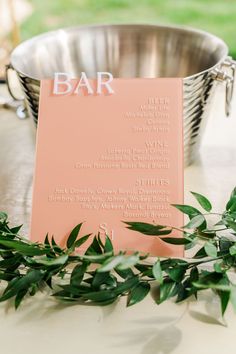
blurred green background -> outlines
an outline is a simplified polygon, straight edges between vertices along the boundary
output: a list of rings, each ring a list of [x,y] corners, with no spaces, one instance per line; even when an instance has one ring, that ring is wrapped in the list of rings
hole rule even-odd
[[[30,0],[34,7],[35,11],[22,25],[22,38],[26,39],[36,34],[60,27],[92,23],[130,23],[139,22],[169,24],[179,24],[191,26],[211,32],[219,36],[226,41],[229,46],[231,55],[236,57],[236,0],[151,0]]]

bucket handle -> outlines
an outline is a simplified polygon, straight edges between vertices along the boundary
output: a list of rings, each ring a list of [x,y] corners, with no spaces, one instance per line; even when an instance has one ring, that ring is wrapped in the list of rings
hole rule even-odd
[[[225,83],[225,113],[227,117],[230,116],[231,112],[231,104],[233,96],[236,67],[236,61],[234,61],[231,57],[227,57],[222,64],[220,68],[216,68],[211,72],[213,79],[214,79],[220,82]]]
[[[13,100],[12,104],[10,103],[12,102],[8,103],[8,107],[12,107],[16,109],[16,113],[19,119],[24,119],[28,117],[25,103],[24,98],[20,97],[20,98],[15,95],[10,83],[9,76],[9,72],[10,70],[15,71],[11,64],[7,64],[5,67],[5,75],[7,88],[9,93]]]

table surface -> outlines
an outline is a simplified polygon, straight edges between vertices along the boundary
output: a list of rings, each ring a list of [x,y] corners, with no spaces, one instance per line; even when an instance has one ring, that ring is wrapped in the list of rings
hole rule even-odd
[[[0,341],[4,354],[37,354],[54,352],[60,354],[68,352],[86,354],[127,354],[207,354],[211,353],[220,354],[227,348],[227,354],[235,354],[236,346],[234,342],[236,327],[236,315],[230,307],[223,321],[220,315],[220,305],[218,299],[209,292],[203,292],[196,303],[194,300],[176,305],[171,300],[157,307],[151,297],[147,297],[143,302],[127,309],[123,300],[114,305],[106,307],[86,306],[66,306],[56,302],[45,294],[37,295],[35,300],[28,299],[17,312],[8,304],[0,304]],[[194,164],[185,169],[185,202],[194,204],[194,200],[189,191],[195,191],[207,195],[214,205],[216,210],[220,211],[231,191],[236,184],[236,142],[235,138],[236,124],[235,112],[230,118],[224,118],[224,87],[218,87],[201,148],[199,157]],[[0,209],[7,212],[12,223],[16,225],[24,221],[24,233],[28,232],[31,201],[33,169],[34,165],[35,131],[31,119],[19,120],[13,111],[0,109]],[[5,94],[5,88],[0,86],[0,93]],[[232,111],[236,112],[236,103],[234,102]]]

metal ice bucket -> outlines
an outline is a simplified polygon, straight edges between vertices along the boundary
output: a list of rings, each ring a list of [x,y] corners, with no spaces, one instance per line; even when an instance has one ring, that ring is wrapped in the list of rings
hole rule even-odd
[[[220,81],[225,84],[226,92],[226,114],[229,114],[234,78],[234,63],[228,55],[228,47],[222,40],[208,33],[190,28],[137,24],[139,25],[106,25],[84,26],[62,29],[40,35],[20,44],[12,53],[7,72],[11,69],[16,71],[24,92],[24,99],[27,106],[28,113],[37,124],[39,96],[40,79],[47,78],[53,78],[55,72],[69,72],[75,77],[80,77],[81,71],[85,71],[90,78],[95,77],[97,71],[110,71],[114,77],[144,77],[148,78],[161,77],[184,77],[184,131],[185,165],[189,165],[195,158],[201,138],[201,132],[205,125],[212,96],[216,82]]]

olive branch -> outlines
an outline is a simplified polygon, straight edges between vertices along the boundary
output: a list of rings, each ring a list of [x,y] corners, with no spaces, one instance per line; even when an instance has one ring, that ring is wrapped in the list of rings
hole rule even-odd
[[[137,231],[149,237],[159,237],[163,242],[178,246],[182,245],[187,249],[193,248],[194,254],[191,258],[171,258],[161,259],[153,256],[150,261],[147,254],[143,254],[138,251],[128,255],[125,250],[115,253],[112,242],[108,234],[103,239],[99,233],[94,236],[91,234],[80,236],[82,223],[76,225],[69,235],[64,248],[58,245],[53,237],[46,235],[44,243],[32,242],[20,235],[21,226],[11,227],[6,213],[0,211],[0,277],[1,287],[0,302],[6,301],[10,299],[14,300],[15,308],[18,308],[22,300],[48,288],[52,296],[61,301],[68,303],[107,305],[115,302],[122,296],[126,296],[128,307],[141,301],[148,295],[152,288],[157,288],[155,302],[159,304],[173,297],[176,302],[181,302],[193,296],[197,299],[198,292],[203,290],[210,289],[220,298],[222,316],[231,302],[236,311],[236,283],[232,279],[232,273],[236,268],[236,188],[234,188],[223,212],[219,213],[212,212],[212,206],[209,200],[203,195],[192,192],[200,206],[202,211],[192,206],[175,204],[173,206],[188,216],[189,220],[187,224],[180,228],[170,226],[158,225],[141,222],[123,221],[129,230]],[[89,245],[85,252],[80,252],[80,247],[91,240]],[[183,237],[172,237],[176,229],[180,232]],[[216,221],[212,222],[213,216]]]

